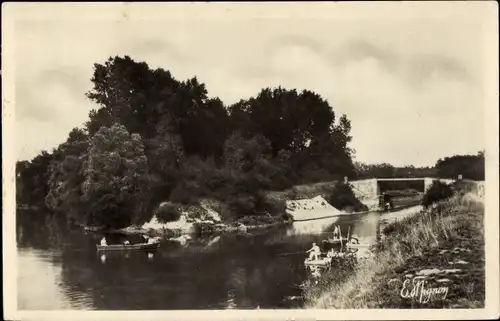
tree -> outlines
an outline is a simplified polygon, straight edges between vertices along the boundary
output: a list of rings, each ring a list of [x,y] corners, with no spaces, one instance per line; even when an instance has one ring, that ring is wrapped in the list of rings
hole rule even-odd
[[[437,173],[440,178],[457,178],[461,174],[464,179],[479,180],[485,180],[485,162],[484,153],[479,152],[477,155],[457,155],[450,157],[446,157],[443,159],[439,159],[436,164]]]
[[[16,196],[17,200],[24,204],[26,204],[37,207],[42,209],[46,209],[45,204],[45,197],[49,190],[48,182],[50,173],[49,168],[53,158],[52,154],[44,150],[29,162],[21,162],[16,165],[17,176],[16,180],[19,185],[20,190],[17,190],[22,194]]]
[[[446,184],[439,181],[440,180],[435,180],[426,192],[423,197],[422,201],[422,205],[427,208],[433,204],[451,197],[454,193],[452,187]]]
[[[75,128],[69,134],[67,141],[59,146],[55,153],[54,158],[50,166],[49,190],[45,198],[45,201],[48,208],[65,216],[67,220],[76,221],[80,220],[79,214],[86,211],[81,201],[82,194],[81,185],[84,180],[83,169],[83,165],[87,155],[88,141],[88,137],[84,130]]]
[[[89,130],[90,134],[94,134],[102,125],[108,127],[115,122],[119,122],[125,126],[129,132],[139,133],[145,139],[150,139],[156,136],[155,128],[164,118],[168,116],[172,132],[180,136],[184,151],[189,155],[199,154],[204,157],[221,154],[223,143],[228,134],[227,112],[221,101],[217,98],[209,99],[207,95],[205,84],[199,82],[196,77],[181,82],[173,78],[169,72],[160,68],[153,70],[144,62],[136,62],[127,56],[123,57],[110,57],[104,64],[95,64],[92,80],[93,88],[86,96],[99,105],[99,109],[89,112],[90,119],[86,125]]]
[[[124,126],[116,123],[111,128],[103,127],[91,138],[88,150],[88,157],[84,165],[83,201],[89,209],[87,223],[116,227],[126,226],[130,224],[142,222],[147,219],[150,208],[148,200],[150,191],[149,182],[149,173],[147,159],[141,137],[137,134],[130,134]]]
[[[25,189],[25,183],[23,180],[23,174],[27,169],[29,167],[30,163],[29,161],[17,161],[16,164],[16,203],[19,204],[25,204],[27,200],[27,194],[30,192]]]
[[[335,115],[330,105],[317,94],[306,90],[299,93],[295,90],[287,90],[280,87],[273,89],[267,88],[262,90],[256,97],[240,101],[230,107],[230,116],[232,127],[247,136],[262,135],[269,141],[273,158],[277,159],[280,153],[287,152],[287,165],[296,175],[289,175],[299,177],[301,182],[308,182],[354,175],[355,171],[352,162],[353,150],[349,148],[351,124],[345,115],[341,116],[337,125],[335,125]]]
[[[161,202],[169,195],[178,183],[181,178],[180,171],[181,165],[185,159],[185,155],[182,142],[180,135],[176,133],[171,124],[171,118],[166,114],[158,122],[156,126],[156,135],[152,138],[145,141],[147,148],[147,153],[151,175],[151,181],[153,192],[153,201]]]
[[[305,90],[298,94],[296,90],[287,90],[280,87],[273,89],[267,88],[262,90],[257,96],[246,101],[242,101],[230,107],[230,113],[234,127],[238,127],[243,132],[262,135],[268,139],[272,147],[273,155],[277,155],[280,150],[287,150],[293,152],[298,152],[307,146],[309,142],[329,132],[335,119],[334,112],[327,102],[318,95],[310,91]]]

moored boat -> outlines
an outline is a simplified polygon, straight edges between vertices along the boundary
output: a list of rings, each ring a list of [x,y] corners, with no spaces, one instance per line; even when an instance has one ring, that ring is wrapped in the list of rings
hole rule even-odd
[[[369,244],[365,244],[353,243],[347,243],[346,246],[352,248],[361,248],[365,247],[367,248],[373,245]]]
[[[324,267],[331,265],[331,259],[323,258],[322,259],[312,260],[307,260],[307,258],[304,262],[305,265],[319,266]]]
[[[119,244],[103,246],[101,245],[96,245],[97,249],[97,251],[120,251],[135,250],[150,251],[155,250],[159,248],[160,244],[158,241],[157,243],[153,243],[147,244],[149,243],[127,244],[128,245],[123,244]]]
[[[328,239],[320,241],[323,243],[334,244],[340,244],[342,242],[343,244],[347,243],[348,239],[349,238],[344,238],[340,239],[334,238],[336,239]]]

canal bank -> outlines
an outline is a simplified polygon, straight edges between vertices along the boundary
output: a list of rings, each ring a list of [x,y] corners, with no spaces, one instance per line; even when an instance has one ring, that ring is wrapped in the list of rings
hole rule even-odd
[[[388,224],[381,232],[385,237],[374,257],[360,262],[347,273],[345,278],[339,280],[338,275],[324,274],[319,284],[311,283],[305,290],[305,307],[312,308],[361,309],[368,308],[484,308],[484,228],[483,224],[484,206],[481,200],[466,195],[458,195],[441,202],[429,210],[423,210],[418,214]]]
[[[259,307],[263,309],[302,308],[302,284],[314,276],[308,267],[303,264],[312,242],[321,242],[331,231],[334,226],[340,225],[344,234],[349,230],[359,236],[362,243],[375,241],[378,218],[384,216],[379,213],[371,213],[366,215],[344,216],[311,221],[295,222],[289,225],[245,233],[224,233],[220,235],[210,235],[194,236],[185,242],[175,241],[171,238],[163,239],[156,253],[135,252],[113,253],[97,253],[95,245],[100,239],[100,235],[73,230],[42,229],[31,220],[26,220],[23,233],[18,234],[19,279],[19,292],[18,303],[26,309],[63,309],[76,306],[87,309],[194,309],[217,309],[236,308],[253,309]],[[48,295],[30,288],[47,286]],[[385,214],[399,216],[399,212]],[[336,275],[342,275],[340,270],[336,270]]]
[[[209,235],[231,233],[244,233],[256,230],[264,230],[289,225],[296,221],[306,220],[310,218],[314,219],[331,217],[341,215],[350,215],[350,213],[338,210],[329,204],[321,195],[313,197],[295,200],[283,199],[273,200],[273,202],[282,202],[282,214],[277,214],[263,213],[251,215],[246,215],[234,220],[227,221],[224,217],[221,212],[220,204],[214,204],[213,200],[203,200],[199,205],[193,206],[181,207],[179,217],[176,221],[164,222],[155,215],[149,222],[139,226],[130,226],[125,228],[112,230],[106,232],[112,234],[135,235],[146,235],[152,237],[160,237],[164,238],[177,237],[184,235]],[[163,204],[171,206],[167,201]]]

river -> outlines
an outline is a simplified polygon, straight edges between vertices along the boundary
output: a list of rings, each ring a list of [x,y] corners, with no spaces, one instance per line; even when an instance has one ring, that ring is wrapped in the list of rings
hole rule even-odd
[[[154,254],[141,252],[98,254],[95,245],[102,236],[95,234],[86,234],[79,230],[58,229],[55,224],[40,223],[29,218],[32,214],[18,214],[17,239],[17,257],[18,310],[59,310],[63,309],[108,310],[231,309],[269,309],[300,308],[301,284],[314,274],[303,265],[306,254],[300,253],[310,248],[312,242],[320,242],[333,229],[333,225],[340,225],[342,234],[353,233],[360,238],[361,243],[376,243],[380,223],[390,219],[401,218],[416,212],[418,207],[385,214],[376,213],[354,216],[347,216],[295,223],[291,226],[262,231],[257,233],[193,239],[185,244],[165,240]]]

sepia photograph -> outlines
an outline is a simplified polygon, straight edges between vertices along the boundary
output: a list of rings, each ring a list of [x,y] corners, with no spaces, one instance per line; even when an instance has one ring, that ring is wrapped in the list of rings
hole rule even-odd
[[[203,319],[218,310],[222,317],[265,318],[281,312],[296,318],[361,319],[469,318],[498,316],[498,8],[496,2],[434,2],[142,3],[3,3],[2,8],[2,73],[4,294],[5,320],[18,320],[56,317],[59,312],[75,318],[102,318],[86,312],[104,312],[111,319],[144,319],[119,313],[149,311],[160,318],[187,315]]]

